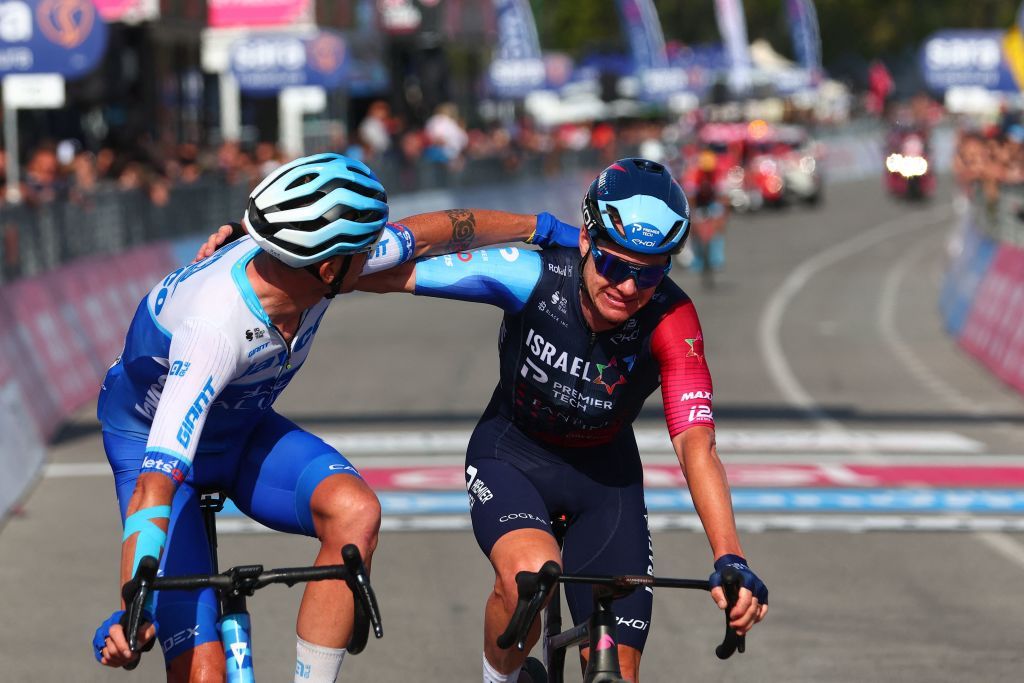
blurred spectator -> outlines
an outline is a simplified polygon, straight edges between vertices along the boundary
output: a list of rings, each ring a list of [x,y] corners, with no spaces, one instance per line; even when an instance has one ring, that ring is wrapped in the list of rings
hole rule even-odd
[[[427,121],[424,129],[429,146],[441,154],[432,157],[439,161],[446,161],[451,167],[456,168],[461,166],[462,155],[469,142],[467,132],[459,121],[457,109],[453,103],[443,103],[437,107],[434,114]]]
[[[364,151],[365,160],[370,163],[383,157],[391,147],[390,116],[390,108],[388,104],[380,99],[371,104],[367,114],[358,127],[358,139]]]
[[[35,150],[30,157],[25,169],[24,182],[26,203],[37,204],[52,201],[57,198],[60,188],[59,165],[55,150],[52,146],[47,145]]]

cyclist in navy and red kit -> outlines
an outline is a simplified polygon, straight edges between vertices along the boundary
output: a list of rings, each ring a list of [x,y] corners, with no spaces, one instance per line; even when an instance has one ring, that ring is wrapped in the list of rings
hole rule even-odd
[[[727,479],[715,448],[711,382],[700,324],[691,299],[666,276],[689,231],[689,208],[680,187],[662,165],[643,159],[622,159],[604,170],[592,183],[584,199],[582,231],[541,213],[537,219],[537,232],[568,246],[529,251],[513,247],[479,250],[413,262],[360,280],[358,288],[376,292],[397,291],[494,304],[506,311],[499,333],[500,381],[469,443],[466,472],[473,526],[477,541],[494,566],[497,581],[485,608],[484,683],[514,681],[527,653],[498,648],[494,641],[507,624],[517,600],[515,577],[519,571],[535,571],[548,560],[559,561],[567,572],[626,574],[653,573],[653,558],[642,486],[642,468],[632,427],[647,397],[661,385],[669,434],[713,551],[715,586],[725,565],[736,566],[745,578],[740,600],[730,615],[733,627],[744,634],[767,613],[767,589],[744,560],[733,516]],[[635,682],[651,619],[652,595],[649,588],[617,601],[619,652],[624,677]],[[565,592],[575,623],[585,622],[591,611],[590,589],[568,584]],[[564,513],[570,522],[561,553],[551,533],[550,519]],[[722,589],[716,586],[711,596],[721,608],[726,605]],[[536,642],[540,627],[535,624],[530,645]]]

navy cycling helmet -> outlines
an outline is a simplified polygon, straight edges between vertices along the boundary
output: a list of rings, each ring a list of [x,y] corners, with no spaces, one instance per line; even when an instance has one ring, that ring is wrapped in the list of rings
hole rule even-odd
[[[690,212],[688,203],[682,189],[663,165],[646,159],[628,158],[617,161],[604,170],[591,184],[582,204],[584,225],[591,239],[603,237],[633,252],[644,254],[677,253],[682,247],[689,232]]]
[[[364,163],[339,154],[327,153],[299,158],[277,169],[266,177],[252,192],[243,220],[246,229],[260,247],[287,265],[298,268],[311,265],[336,255],[353,254],[370,251],[378,240],[388,218],[387,198],[384,188],[370,169]]]

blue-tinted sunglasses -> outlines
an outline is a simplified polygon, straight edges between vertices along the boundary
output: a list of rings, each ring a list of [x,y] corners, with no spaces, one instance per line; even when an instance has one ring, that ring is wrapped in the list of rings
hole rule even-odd
[[[597,272],[613,284],[618,284],[631,277],[636,281],[638,289],[647,289],[657,286],[671,269],[672,263],[671,258],[666,265],[656,265],[644,266],[628,262],[609,253],[601,251],[596,245],[592,244],[591,253]]]

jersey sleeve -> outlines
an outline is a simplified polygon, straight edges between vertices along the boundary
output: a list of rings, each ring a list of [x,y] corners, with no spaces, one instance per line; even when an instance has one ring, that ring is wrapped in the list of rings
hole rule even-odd
[[[418,261],[415,267],[415,294],[443,298],[492,304],[511,314],[521,311],[529,299],[541,276],[541,257],[537,252],[525,250],[515,247],[481,249],[429,258]]]
[[[223,332],[211,324],[194,319],[186,319],[172,334],[168,357],[169,366],[166,380],[151,427],[141,472],[160,472],[180,483],[190,469],[210,407],[216,397],[230,381],[236,370],[238,351]]]
[[[411,230],[402,224],[388,223],[382,232],[380,238],[367,259],[362,271],[362,275],[368,275],[398,266],[410,260],[415,252],[415,239]]]
[[[651,340],[652,352],[660,366],[662,394],[667,425],[671,438],[694,426],[714,427],[712,407],[713,393],[712,381],[705,357],[702,331],[693,303],[688,299],[675,305],[656,327]]]

